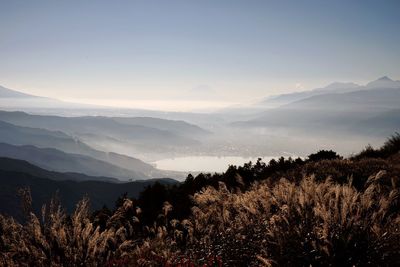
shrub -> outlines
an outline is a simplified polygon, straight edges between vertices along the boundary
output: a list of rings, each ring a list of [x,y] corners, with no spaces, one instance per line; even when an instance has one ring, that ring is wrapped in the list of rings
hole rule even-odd
[[[400,149],[400,133],[396,133],[389,138],[388,138],[381,148],[375,150],[372,146],[368,145],[364,150],[357,154],[352,157],[353,159],[372,158],[387,158],[395,154],[399,153]]]

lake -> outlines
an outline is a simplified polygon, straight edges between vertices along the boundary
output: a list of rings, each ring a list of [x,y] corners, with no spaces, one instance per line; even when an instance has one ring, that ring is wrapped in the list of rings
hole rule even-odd
[[[219,157],[215,156],[188,156],[184,157],[179,157],[167,159],[164,159],[153,162],[158,169],[188,172],[225,172],[229,165],[242,165],[250,161],[255,162],[257,161],[258,157],[248,157],[250,158],[235,156],[223,156]],[[269,162],[273,157],[262,157],[264,162]]]

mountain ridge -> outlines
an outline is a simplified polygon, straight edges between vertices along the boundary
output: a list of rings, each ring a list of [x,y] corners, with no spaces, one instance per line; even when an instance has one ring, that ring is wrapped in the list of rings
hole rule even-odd
[[[379,87],[384,88],[400,88],[400,81],[393,80],[386,76],[384,76],[372,81],[371,81],[364,85],[360,85],[350,82],[334,82],[324,87],[303,91],[290,93],[271,96],[266,98],[258,103],[258,105],[271,105],[277,107],[277,105],[280,106],[311,97],[319,95],[337,93],[345,93],[357,91],[364,90],[374,89]]]
[[[136,172],[116,166],[110,163],[92,158],[84,155],[67,153],[53,148],[39,148],[32,145],[25,145],[17,146],[4,143],[0,143],[0,156],[3,157],[13,158],[27,161],[42,168],[57,172],[69,172],[82,173],[91,176],[103,176],[114,177],[125,181],[130,179],[135,180],[150,178],[150,177],[143,173],[136,171]]]
[[[10,89],[0,85],[0,98],[45,98],[25,93],[16,90]]]

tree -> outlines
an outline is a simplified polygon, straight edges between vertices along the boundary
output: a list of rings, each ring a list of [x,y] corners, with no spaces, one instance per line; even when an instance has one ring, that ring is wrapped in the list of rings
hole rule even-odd
[[[327,160],[342,159],[343,157],[339,155],[335,152],[332,150],[321,150],[316,153],[311,154],[308,156],[308,160],[311,161],[315,162],[316,161]]]

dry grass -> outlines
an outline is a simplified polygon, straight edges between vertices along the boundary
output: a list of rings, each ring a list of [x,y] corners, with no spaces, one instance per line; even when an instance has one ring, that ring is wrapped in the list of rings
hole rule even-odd
[[[167,201],[164,205],[157,224],[146,226],[141,224],[141,211],[128,199],[108,218],[104,228],[95,227],[89,215],[89,201],[85,198],[78,204],[74,213],[68,217],[55,200],[43,208],[40,218],[30,211],[30,194],[26,189],[19,192],[25,201],[24,210],[27,214],[27,221],[22,224],[11,218],[0,215],[0,266],[231,266],[319,266],[323,265],[364,266],[379,266],[400,265],[400,213],[399,190],[391,173],[381,171],[368,177],[361,188],[354,187],[351,180],[344,183],[311,175],[300,180],[289,177],[275,182],[254,183],[246,192],[228,190],[224,183],[220,183],[218,189],[207,187],[193,196],[194,206],[190,217],[181,221],[168,217],[173,208]],[[331,171],[349,164],[345,161],[333,161]],[[376,162],[377,167],[383,162]]]
[[[371,265],[385,265],[400,264],[400,242],[399,190],[395,188],[386,188],[381,185],[381,180],[386,178],[384,171],[370,177],[364,190],[360,192],[348,184],[335,184],[329,179],[323,182],[316,182],[314,177],[304,178],[299,185],[282,178],[277,184],[270,186],[264,183],[254,185],[252,189],[244,193],[231,194],[222,184],[219,190],[208,188],[194,196],[196,206],[193,210],[195,236],[198,238],[193,247],[206,253],[217,253],[230,265],[239,266],[246,263],[283,266],[328,265],[358,266]]]

